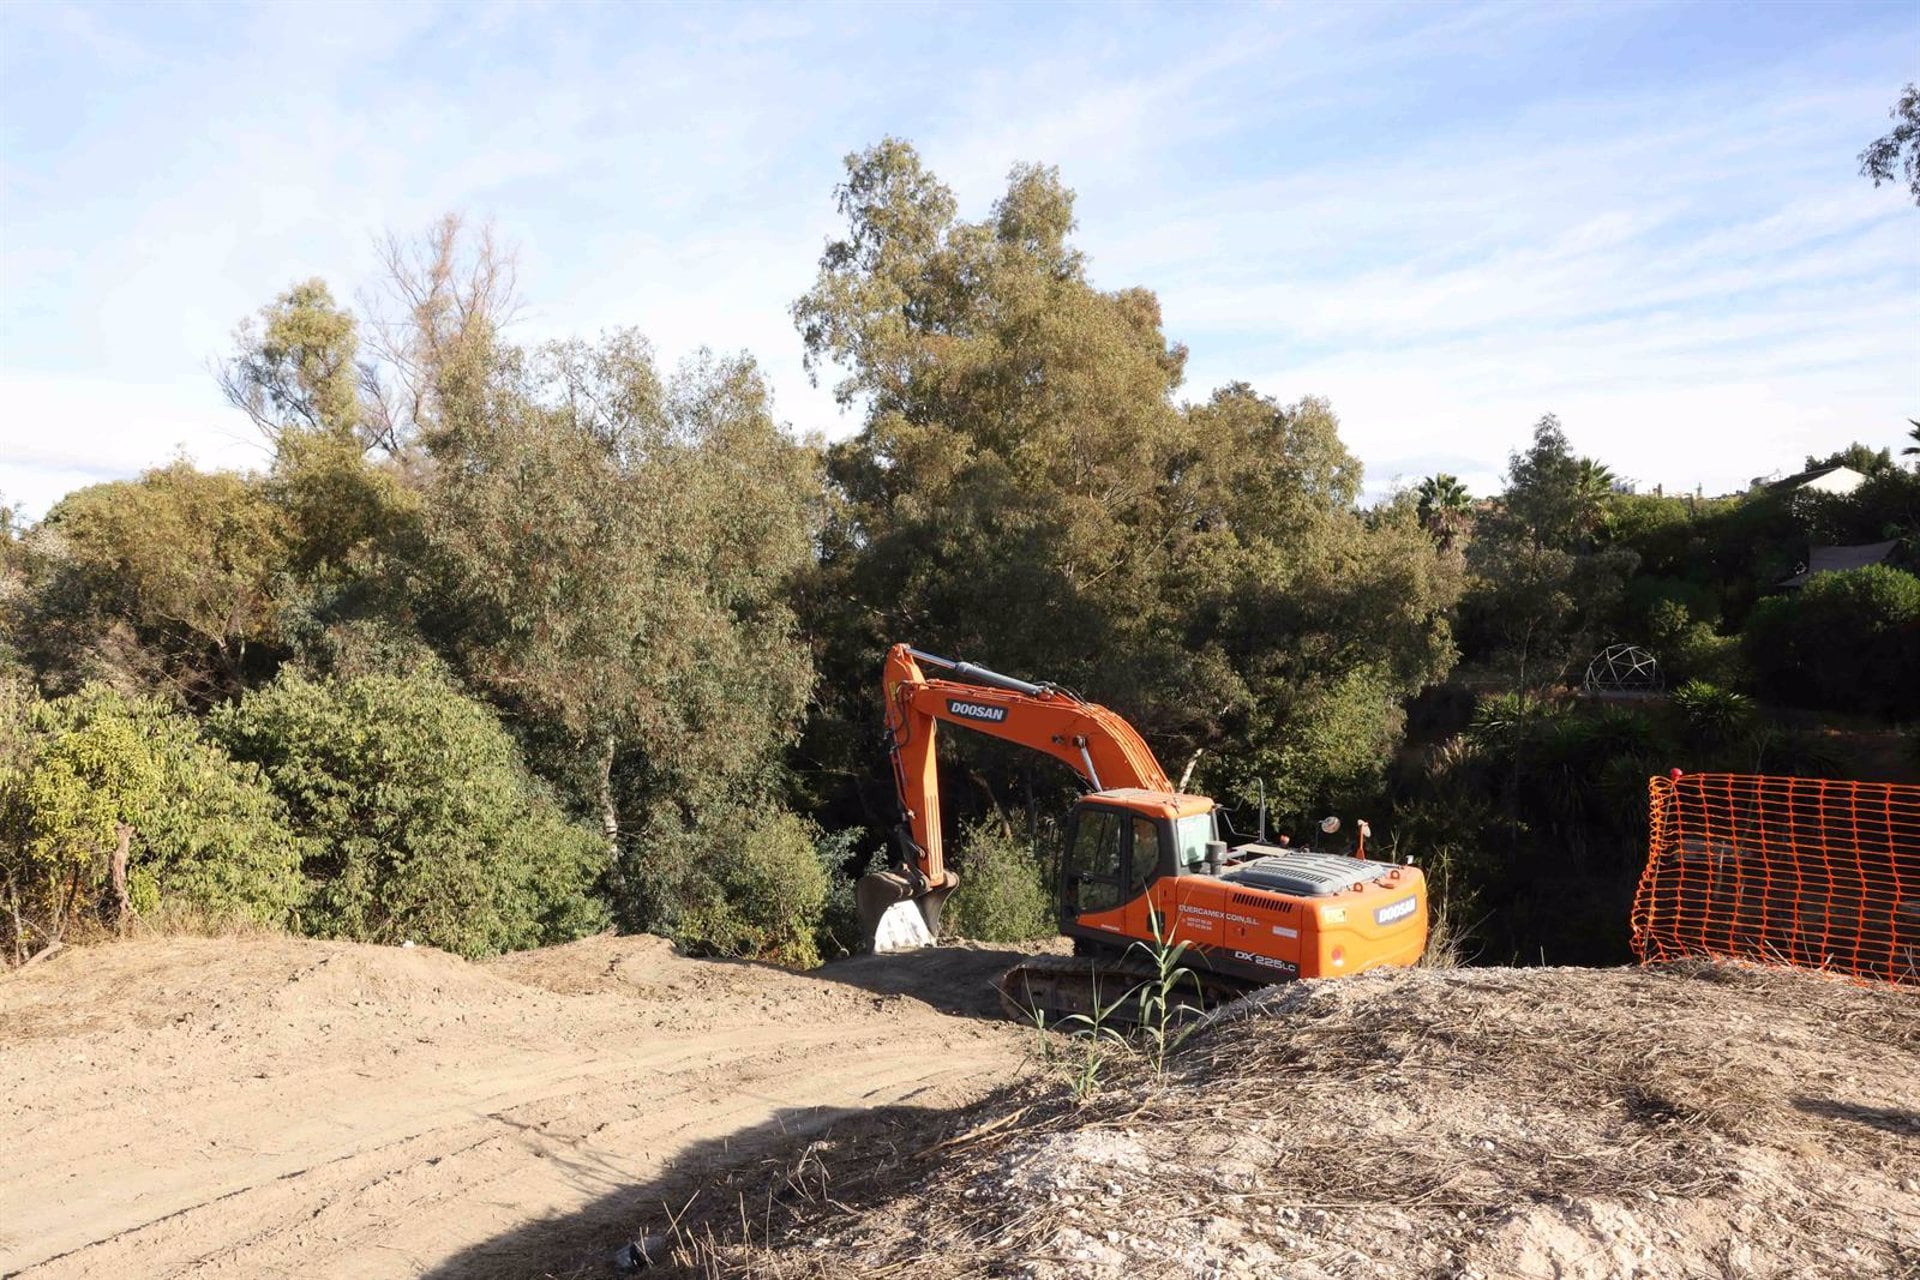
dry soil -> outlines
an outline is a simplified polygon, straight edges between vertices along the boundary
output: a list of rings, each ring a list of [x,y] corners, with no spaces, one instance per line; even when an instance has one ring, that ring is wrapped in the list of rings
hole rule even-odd
[[[0,979],[0,1274],[34,1277],[539,1275],[598,1259],[704,1166],[735,1161],[880,1107],[892,1118],[947,1115],[1021,1073],[1028,1043],[1016,1028],[987,1018],[1005,953],[954,948],[891,961],[852,960],[803,976],[764,966],[685,959],[659,939],[605,937],[474,965],[438,951],[256,937],[140,940],[68,951]]]
[[[598,1277],[614,1274],[625,1241],[651,1249],[656,1273],[708,1277],[1294,1280],[1786,1279],[1920,1276],[1920,994],[1795,972],[1695,964],[1663,970],[1416,970],[1276,988],[1223,1011],[1158,1068],[1112,1045],[1097,1088],[1079,1098],[1071,1083],[1091,1043],[997,1022],[991,981],[1015,955],[965,947],[838,963],[811,975],[679,956],[657,939],[607,937],[476,965],[436,952],[271,938],[137,941],[68,952],[0,979],[0,1274],[31,1276]]]
[[[681,1222],[685,1273],[787,1279],[908,1276],[921,1280],[998,1275],[1033,1280],[1401,1280],[1852,1280],[1920,1275],[1920,993],[1792,971],[1690,963],[1666,969],[1401,970],[1272,989],[1226,1010],[1159,1070],[1116,1053],[1103,1087],[1081,1101],[1060,1083],[976,1108],[940,1145],[898,1157],[854,1140],[734,1188],[757,1210],[749,1221]],[[1058,1046],[1064,1070],[1083,1060],[1084,1040]]]

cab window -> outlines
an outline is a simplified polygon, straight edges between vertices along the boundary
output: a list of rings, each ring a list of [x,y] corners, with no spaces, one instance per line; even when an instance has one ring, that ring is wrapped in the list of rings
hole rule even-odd
[[[1107,910],[1118,906],[1122,900],[1122,840],[1125,830],[1123,816],[1110,811],[1084,810],[1079,817],[1065,865],[1067,903],[1074,913]]]
[[[1139,893],[1159,870],[1160,856],[1159,824],[1149,819],[1136,817],[1131,820],[1132,842],[1128,882],[1131,895]]]
[[[1203,813],[1180,817],[1174,821],[1174,836],[1178,865],[1184,873],[1198,870],[1205,865],[1207,854],[1207,844],[1216,838],[1212,813]]]

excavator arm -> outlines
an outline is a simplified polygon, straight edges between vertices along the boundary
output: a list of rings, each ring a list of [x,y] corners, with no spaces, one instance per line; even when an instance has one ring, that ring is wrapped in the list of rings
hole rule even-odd
[[[1118,714],[1047,685],[1030,684],[968,664],[937,658],[899,643],[889,651],[883,677],[889,744],[900,805],[913,842],[918,870],[930,882],[938,882],[945,873],[941,836],[940,796],[935,751],[938,724],[942,721],[1022,745],[1059,759],[1075,771],[1092,791],[1130,786],[1167,792],[1172,784],[1142,737]],[[921,663],[951,670],[959,679],[927,678]]]
[[[1163,791],[1172,789],[1163,769],[1141,736],[1119,715],[1050,685],[1030,683],[898,645],[891,647],[883,671],[887,740],[902,815],[901,856],[897,869],[864,878],[856,891],[864,929],[877,951],[922,944],[937,933],[940,908],[958,882],[944,862],[936,746],[939,724],[943,721],[1032,748],[1067,763],[1091,790],[1132,787]],[[922,664],[949,672],[956,678],[928,678]],[[904,909],[910,901],[917,910],[917,924]]]

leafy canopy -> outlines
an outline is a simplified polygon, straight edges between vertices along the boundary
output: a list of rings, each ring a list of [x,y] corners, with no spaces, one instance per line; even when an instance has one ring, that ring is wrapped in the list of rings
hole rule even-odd
[[[1902,719],[1920,714],[1920,578],[1883,564],[1851,570],[1817,574],[1792,593],[1762,600],[1742,633],[1742,647],[1764,693],[1784,703],[1877,712]]]
[[[1904,174],[1908,188],[1916,203],[1920,205],[1920,88],[1910,82],[1889,112],[1890,118],[1895,122],[1892,128],[1862,151],[1859,156],[1861,175],[1871,178],[1876,188],[1883,182],[1894,183]]]
[[[358,327],[354,316],[336,304],[326,283],[312,278],[290,288],[253,319],[243,322],[235,334],[236,354],[221,365],[216,374],[224,395],[276,444],[290,433],[355,440],[361,419]]]
[[[1193,405],[1176,404],[1186,353],[1162,334],[1158,301],[1147,289],[1101,290],[1088,279],[1086,258],[1071,244],[1073,197],[1050,168],[1018,166],[986,218],[971,223],[907,143],[890,139],[850,158],[838,202],[847,230],[826,248],[814,286],[793,308],[814,369],[841,367],[840,398],[867,405],[862,431],[827,452],[832,504],[811,599],[819,608],[834,715],[850,725],[872,716],[865,694],[885,643],[899,638],[1067,684],[1116,707],[1176,751],[1285,731],[1310,688],[1357,663],[1376,670],[1382,699],[1415,688],[1451,660],[1444,614],[1457,587],[1411,516],[1371,521],[1354,509],[1361,476],[1324,401],[1283,405],[1236,383]],[[1275,760],[1246,755],[1223,780],[1241,782]],[[850,729],[829,736],[850,752],[857,737]],[[1309,768],[1303,788],[1316,791],[1326,779]]]
[[[285,520],[257,481],[233,472],[201,472],[183,460],[130,481],[94,485],[71,493],[54,506],[32,539],[39,585],[27,630],[42,632],[49,642],[48,666],[66,669],[68,681],[98,675],[128,689],[163,689],[197,707],[239,692],[251,678],[272,670],[281,654],[280,597],[289,557]]]
[[[288,670],[272,683],[213,713],[209,726],[235,757],[257,764],[295,823],[312,840],[302,867],[314,890],[302,920],[310,933],[384,943],[418,940],[471,956],[573,939],[603,926],[606,912],[590,895],[601,864],[593,834],[564,815],[548,788],[525,772],[513,742],[493,715],[432,671],[317,682]]]

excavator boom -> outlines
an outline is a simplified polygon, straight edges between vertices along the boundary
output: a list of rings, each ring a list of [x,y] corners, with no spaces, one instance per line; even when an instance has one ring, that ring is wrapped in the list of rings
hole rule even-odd
[[[945,864],[936,747],[942,721],[1016,743],[1058,758],[1075,771],[1090,789],[1136,788],[1166,793],[1172,785],[1149,746],[1121,716],[1049,684],[1032,683],[897,644],[888,651],[883,672],[887,743],[902,813],[897,867],[865,878],[856,891],[864,930],[877,951],[926,944],[938,932],[939,911],[958,880]],[[930,666],[955,678],[930,678],[924,669]],[[917,923],[906,908],[910,902],[920,917]]]
[[[890,749],[898,792],[923,876],[937,882],[944,872],[936,750],[938,725],[943,721],[1052,755],[1072,768],[1092,791],[1123,787],[1170,792],[1171,784],[1151,749],[1127,721],[1104,707],[1082,700],[1052,686],[1028,683],[974,665],[936,657],[900,644],[889,650],[883,679]],[[927,678],[922,664],[952,671],[958,679]]]

